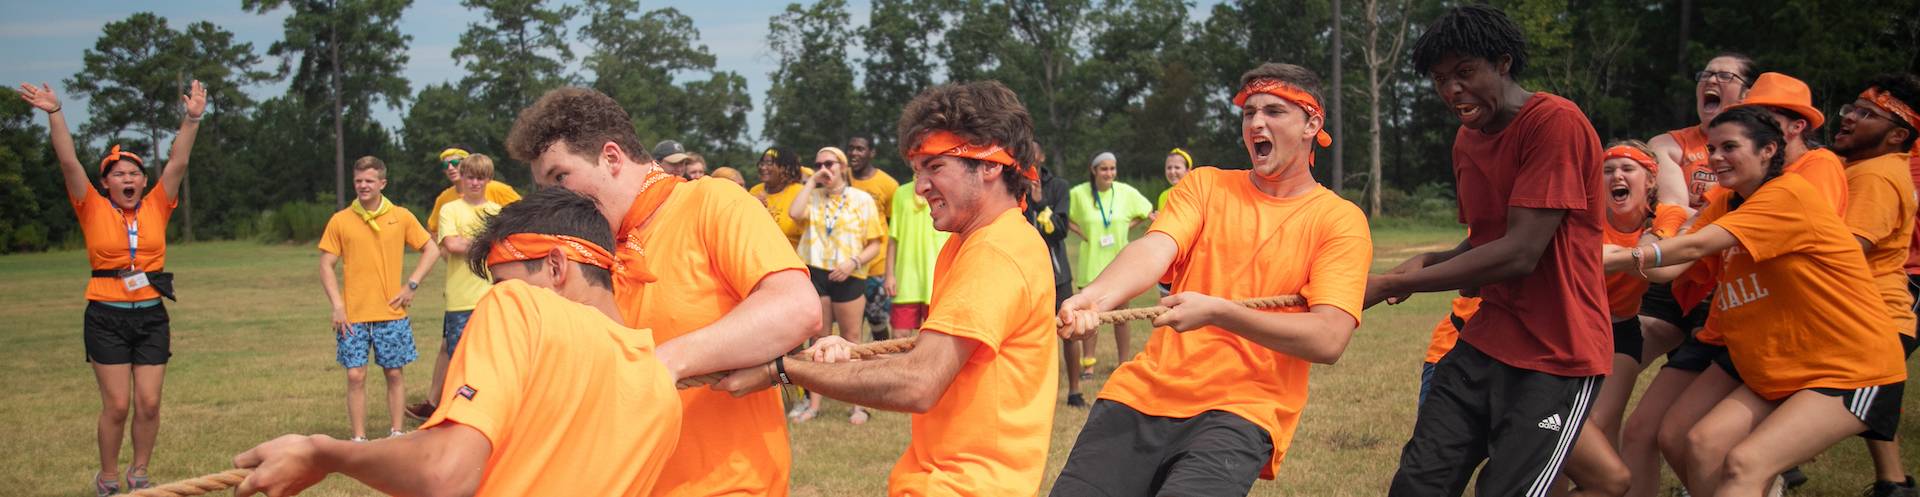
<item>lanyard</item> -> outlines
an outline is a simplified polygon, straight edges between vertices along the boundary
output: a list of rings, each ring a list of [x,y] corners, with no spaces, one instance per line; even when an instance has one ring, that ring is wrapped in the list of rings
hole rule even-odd
[[[1110,215],[1107,209],[1100,200],[1100,192],[1095,188],[1090,185],[1090,188],[1096,209],[1101,215],[1103,223],[1103,227],[1110,228],[1111,224]],[[1110,198],[1116,189],[1111,184],[1108,191]]]
[[[112,209],[121,220],[127,234],[129,249],[129,266],[131,269],[138,270],[137,261],[137,247],[139,238],[138,213],[142,203],[136,203],[134,209],[135,215],[130,221],[126,216],[122,210],[117,208]]]

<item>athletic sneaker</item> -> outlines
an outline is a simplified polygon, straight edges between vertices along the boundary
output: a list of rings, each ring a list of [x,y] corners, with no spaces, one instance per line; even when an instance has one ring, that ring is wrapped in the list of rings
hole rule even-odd
[[[128,471],[126,478],[126,488],[128,492],[136,491],[151,488],[154,486],[146,469],[143,467],[139,468],[133,468]]]
[[[97,497],[109,497],[120,493],[121,485],[117,479],[111,480],[100,480],[101,473],[96,473],[93,482]]]
[[[1809,481],[1809,477],[1796,465],[1779,475],[1784,479],[1789,490],[1797,489],[1805,484]]]
[[[387,438],[391,439],[394,438],[398,438],[405,435],[407,432],[398,429],[390,430],[389,436]]]
[[[1904,483],[1900,483],[1885,481],[1877,481],[1866,488],[1862,495],[1868,497],[1915,497],[1920,496],[1920,492],[1915,489],[1915,479],[1909,475]]]
[[[418,421],[424,421],[431,418],[438,406],[427,402],[421,402],[407,406],[405,409],[407,416]]]
[[[1769,489],[1769,490],[1765,495],[1768,497],[1784,497],[1789,486],[1783,476],[1777,475]]]
[[[1069,395],[1066,402],[1068,406],[1075,407],[1086,407],[1087,403],[1084,399],[1083,394],[1076,392]]]

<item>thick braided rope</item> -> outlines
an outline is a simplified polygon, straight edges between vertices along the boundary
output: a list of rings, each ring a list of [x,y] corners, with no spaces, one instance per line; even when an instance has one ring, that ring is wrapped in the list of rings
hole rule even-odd
[[[117,497],[184,497],[206,495],[210,493],[237,487],[252,471],[251,469],[230,469],[222,472],[211,474],[123,494]]]
[[[865,360],[884,354],[904,353],[913,349],[913,338],[897,338],[856,345],[850,349],[854,358]],[[1122,309],[1098,313],[1100,325],[1139,320],[1150,320],[1168,311],[1168,307],[1160,306]],[[1236,304],[1255,309],[1263,309],[1305,306],[1305,299],[1297,295],[1283,295],[1270,297],[1235,300]],[[683,389],[713,384],[718,382],[726,376],[726,371],[683,379],[676,384]],[[805,360],[799,356],[789,356],[790,359]],[[1063,325],[1056,319],[1056,327]]]

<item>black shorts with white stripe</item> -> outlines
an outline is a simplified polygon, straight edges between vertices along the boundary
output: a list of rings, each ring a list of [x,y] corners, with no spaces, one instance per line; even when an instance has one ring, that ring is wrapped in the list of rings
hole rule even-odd
[[[1828,388],[1811,388],[1817,393],[1840,398],[1851,415],[1865,423],[1867,427],[1859,436],[1870,440],[1893,441],[1898,429],[1905,382],[1897,382],[1892,384],[1848,390]]]
[[[1463,340],[1436,364],[1429,392],[1420,406],[1413,434],[1401,453],[1400,466],[1392,481],[1389,496],[1461,496],[1470,480],[1476,482],[1475,495],[1546,497],[1580,432],[1603,377],[1565,377],[1513,367],[1497,361]]]

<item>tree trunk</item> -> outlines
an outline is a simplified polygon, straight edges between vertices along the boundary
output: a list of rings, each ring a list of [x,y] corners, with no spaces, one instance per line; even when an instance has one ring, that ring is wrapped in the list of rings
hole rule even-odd
[[[1366,44],[1367,58],[1367,72],[1369,96],[1369,131],[1370,137],[1368,190],[1369,216],[1377,217],[1382,214],[1381,192],[1383,183],[1381,158],[1380,107],[1380,88],[1379,71],[1382,64],[1378,44],[1381,20],[1379,18],[1377,0],[1368,0],[1365,5],[1365,13],[1368,23]]]
[[[1332,188],[1337,192],[1344,190],[1344,143],[1342,102],[1343,90],[1343,67],[1342,33],[1341,29],[1343,14],[1340,0],[1331,0],[1331,22],[1332,26],[1331,47],[1331,87],[1325,94],[1329,99],[1325,125],[1331,128],[1331,135],[1335,140],[1332,146]]]
[[[346,185],[346,170],[344,158],[344,136],[343,115],[340,82],[341,72],[338,46],[337,25],[329,30],[329,36],[331,91],[331,106],[333,114],[335,167],[336,177],[336,209],[344,209],[348,200]]]
[[[1675,74],[1687,74],[1691,71],[1688,56],[1690,40],[1691,13],[1693,4],[1692,0],[1679,0],[1679,19]],[[1694,108],[1689,97],[1684,105],[1672,105],[1677,123],[1689,122],[1689,116]]]

